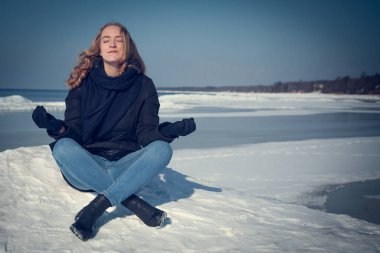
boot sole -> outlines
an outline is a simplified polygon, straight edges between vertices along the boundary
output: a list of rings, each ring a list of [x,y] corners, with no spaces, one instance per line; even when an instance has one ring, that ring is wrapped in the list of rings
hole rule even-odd
[[[162,227],[165,223],[167,219],[167,213],[165,212],[164,211],[160,219],[159,220],[159,227]]]
[[[91,237],[92,233],[92,231],[88,231],[82,230],[76,227],[76,224],[75,223],[70,226],[70,230],[81,240],[85,242],[86,241]]]

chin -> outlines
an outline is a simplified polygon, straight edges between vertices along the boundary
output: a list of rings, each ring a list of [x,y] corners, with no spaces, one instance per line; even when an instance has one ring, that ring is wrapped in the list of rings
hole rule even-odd
[[[123,59],[117,59],[113,58],[109,59],[103,58],[103,62],[110,65],[121,65],[123,61],[121,60]]]

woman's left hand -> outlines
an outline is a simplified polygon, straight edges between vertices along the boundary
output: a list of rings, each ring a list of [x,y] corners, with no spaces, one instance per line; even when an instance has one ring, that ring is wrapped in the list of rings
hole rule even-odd
[[[174,122],[175,123],[170,123],[163,127],[160,131],[164,136],[171,137],[185,136],[188,135],[196,130],[196,124],[193,118],[186,118],[182,120]]]

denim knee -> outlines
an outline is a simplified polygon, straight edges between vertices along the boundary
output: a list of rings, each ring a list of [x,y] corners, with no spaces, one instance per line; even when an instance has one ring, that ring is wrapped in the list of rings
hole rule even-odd
[[[72,139],[68,138],[61,138],[63,139],[59,139],[55,144],[52,153],[54,158],[56,158],[56,159],[61,157],[66,156],[71,152],[73,152],[75,147],[80,147],[80,146],[77,142]]]
[[[147,146],[146,147],[153,155],[154,153],[154,157],[161,162],[162,162],[163,166],[164,166],[168,165],[172,157],[173,151],[171,145],[167,142],[159,140],[158,140],[151,143]]]

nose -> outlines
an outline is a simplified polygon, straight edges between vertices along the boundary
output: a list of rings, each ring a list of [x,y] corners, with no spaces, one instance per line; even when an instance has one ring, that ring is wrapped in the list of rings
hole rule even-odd
[[[110,44],[111,49],[112,48],[116,47],[116,41],[115,40],[111,40],[109,46]]]

